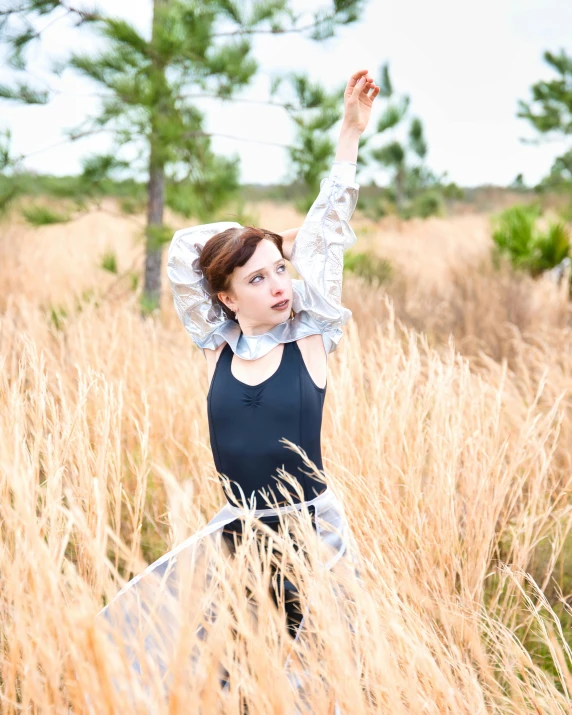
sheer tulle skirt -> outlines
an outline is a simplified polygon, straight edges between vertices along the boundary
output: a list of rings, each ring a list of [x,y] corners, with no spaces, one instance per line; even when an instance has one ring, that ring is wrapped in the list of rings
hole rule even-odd
[[[347,567],[358,577],[356,547],[348,526],[342,505],[329,486],[317,498],[304,502],[285,506],[250,511],[227,503],[209,522],[206,526],[153,563],[127,583],[98,615],[98,622],[104,625],[109,636],[122,651],[122,664],[128,663],[143,682],[161,682],[163,688],[169,688],[171,664],[180,657],[181,643],[199,643],[207,637],[208,625],[214,623],[217,617],[216,596],[221,577],[219,565],[225,527],[240,517],[254,517],[263,521],[265,517],[285,516],[302,510],[308,515],[317,536],[321,554],[317,567],[318,571],[329,571],[339,564]],[[200,668],[200,650],[196,647],[184,654],[195,673]],[[303,631],[306,614],[302,613],[295,641]],[[114,684],[119,690],[124,689],[123,678],[118,672]]]

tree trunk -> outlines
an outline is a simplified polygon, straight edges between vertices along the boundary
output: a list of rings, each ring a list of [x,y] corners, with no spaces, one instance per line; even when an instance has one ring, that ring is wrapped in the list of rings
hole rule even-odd
[[[161,120],[161,100],[152,110],[150,147],[148,193],[147,228],[143,299],[143,313],[147,312],[159,306],[161,290],[162,245],[158,238],[163,221],[165,197],[165,169],[162,150],[158,144],[157,131],[157,122]],[[153,11],[152,41],[156,38],[157,25],[159,21],[158,10],[168,4],[170,0],[154,0]],[[155,81],[162,85],[165,84],[165,69],[160,59],[155,56],[153,60]]]
[[[405,180],[403,167],[401,165],[397,168],[395,184],[396,194],[396,206],[398,215],[401,215],[403,209],[404,197],[404,180]]]
[[[147,228],[144,286],[144,298],[148,308],[158,307],[160,299],[161,287],[162,246],[153,230],[154,227],[161,227],[163,220],[165,193],[165,176],[164,167],[154,161],[154,153],[152,149],[151,154],[149,170],[148,195]]]

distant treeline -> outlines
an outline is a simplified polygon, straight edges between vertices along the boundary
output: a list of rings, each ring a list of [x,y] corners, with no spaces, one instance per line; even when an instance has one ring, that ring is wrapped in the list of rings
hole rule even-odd
[[[47,196],[64,199],[86,199],[84,180],[81,175],[56,176],[31,172],[18,172],[18,182],[21,195],[32,197]],[[289,184],[242,184],[239,189],[240,197],[243,201],[274,201],[278,203],[295,203],[306,195],[307,187],[302,182],[293,182]],[[98,182],[96,193],[98,197],[113,197],[125,201],[127,205],[132,201],[134,210],[144,208],[147,197],[147,188],[145,182],[138,182],[132,178],[117,180],[105,177]],[[445,198],[452,202],[460,200],[470,204],[477,202],[490,194],[518,191],[524,195],[535,196],[539,189],[511,186],[507,187],[488,185],[472,187],[458,187],[454,185],[449,193],[445,187]],[[360,187],[360,203],[365,204],[370,201],[378,200],[385,189],[373,183],[362,183]],[[8,193],[14,177],[0,174],[0,196]]]
[[[84,194],[84,183],[81,175],[56,176],[31,172],[18,172],[19,194],[33,197],[40,196],[49,196],[59,198],[72,198]],[[105,178],[98,184],[98,195],[131,198],[143,201],[146,196],[146,189],[145,185],[130,178],[121,181]],[[14,176],[7,176],[0,173],[0,195],[7,195],[15,179]]]

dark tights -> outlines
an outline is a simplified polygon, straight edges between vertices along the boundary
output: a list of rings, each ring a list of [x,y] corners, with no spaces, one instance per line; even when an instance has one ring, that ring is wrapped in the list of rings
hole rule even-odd
[[[271,588],[271,594],[274,604],[278,607],[281,595],[286,615],[287,629],[291,637],[295,638],[302,621],[302,616],[298,588],[285,576],[281,576]],[[223,538],[231,554],[235,554],[235,545],[241,542],[243,531],[243,521],[240,517],[224,526]],[[278,532],[281,526],[278,516],[264,517],[259,519],[274,531]],[[276,573],[276,566],[272,564],[271,577]],[[308,510],[314,517],[314,510],[311,505]],[[221,682],[224,686],[228,680],[224,678]],[[283,594],[280,593],[283,587]]]

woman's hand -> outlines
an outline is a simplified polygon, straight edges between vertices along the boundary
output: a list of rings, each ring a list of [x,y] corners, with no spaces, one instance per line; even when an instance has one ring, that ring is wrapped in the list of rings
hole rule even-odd
[[[360,70],[353,74],[348,83],[344,95],[344,102],[345,110],[336,152],[335,160],[339,162],[346,161],[354,163],[357,161],[359,138],[367,126],[371,113],[373,102],[379,93],[380,87],[376,85],[368,74],[367,70]]]
[[[378,95],[380,90],[379,86],[375,85],[373,78],[368,75],[368,70],[359,70],[352,75],[346,87],[344,94],[344,111],[343,126],[348,130],[352,130],[356,132],[363,133],[368,124],[371,113],[373,102]]]

